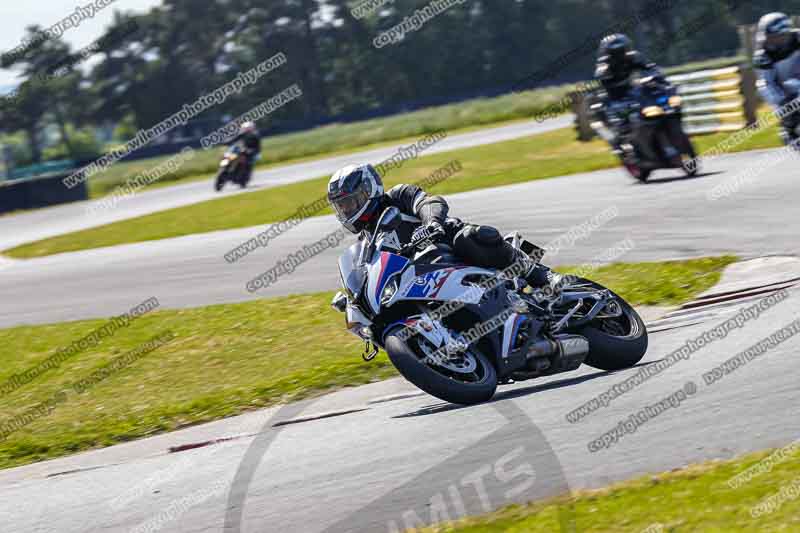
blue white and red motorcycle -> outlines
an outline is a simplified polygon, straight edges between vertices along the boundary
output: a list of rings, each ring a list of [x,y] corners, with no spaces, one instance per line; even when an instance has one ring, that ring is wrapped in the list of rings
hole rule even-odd
[[[340,257],[339,266],[343,290],[333,298],[332,307],[346,315],[347,329],[367,343],[363,359],[371,361],[382,347],[401,374],[417,387],[445,401],[460,404],[474,404],[491,399],[498,385],[575,370],[585,363],[601,370],[616,370],[638,364],[647,350],[648,338],[645,325],[635,310],[618,295],[594,282],[580,278],[565,278],[557,290],[534,290],[523,281],[524,272],[515,265],[502,271],[467,266],[454,255],[451,247],[426,241],[402,245],[395,230],[407,217],[391,206],[383,212],[374,233],[364,235]],[[540,254],[541,250],[513,233],[505,239],[531,258]]]

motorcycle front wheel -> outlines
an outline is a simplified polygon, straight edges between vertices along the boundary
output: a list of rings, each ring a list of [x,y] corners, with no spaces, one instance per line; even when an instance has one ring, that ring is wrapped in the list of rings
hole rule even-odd
[[[224,170],[219,172],[215,180],[215,184],[214,185],[215,191],[217,192],[221,191],[224,186],[226,181],[225,176],[225,172]]]
[[[489,401],[493,396],[497,387],[497,375],[494,367],[483,354],[471,347],[459,356],[450,358],[441,365],[426,360],[437,349],[420,335],[415,335],[405,341],[400,334],[405,328],[399,327],[392,329],[386,336],[385,347],[391,361],[404,378],[425,392],[450,403],[465,405],[471,405]]]

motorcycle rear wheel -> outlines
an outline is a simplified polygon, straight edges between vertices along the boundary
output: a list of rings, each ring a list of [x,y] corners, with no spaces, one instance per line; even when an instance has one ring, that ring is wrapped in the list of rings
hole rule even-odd
[[[629,174],[634,178],[638,180],[643,183],[647,181],[651,173],[651,169],[644,169],[637,165],[633,163],[625,163],[624,165]]]
[[[600,370],[614,371],[632,367],[641,361],[648,348],[648,334],[644,322],[636,310],[623,299],[611,291],[622,310],[622,316],[614,319],[597,319],[577,332],[589,340],[590,352],[584,363]],[[575,285],[601,290],[607,289],[601,285],[586,279],[581,279]]]
[[[241,171],[237,179],[237,184],[243,189],[247,187],[249,183],[250,179],[250,172],[246,169]]]
[[[418,344],[425,341],[419,335],[403,341],[400,333],[405,327],[396,327],[387,333],[385,347],[391,361],[403,377],[423,391],[447,402],[464,405],[472,405],[486,402],[492,398],[496,390],[498,381],[495,368],[483,354],[471,348],[466,352],[472,359],[475,369],[471,376],[466,374],[462,375],[423,362],[426,355]],[[465,380],[455,379],[462,376]]]
[[[699,171],[699,164],[694,155],[684,155],[682,158],[681,167],[685,173],[688,177],[692,177],[696,176]]]

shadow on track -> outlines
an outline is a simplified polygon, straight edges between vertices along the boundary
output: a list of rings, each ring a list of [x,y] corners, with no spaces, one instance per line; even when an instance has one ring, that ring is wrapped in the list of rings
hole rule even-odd
[[[662,178],[649,178],[646,182],[642,182],[634,180],[633,185],[655,185],[666,184],[678,181],[687,181],[710,177],[717,175],[724,174],[724,171],[717,171],[715,172],[703,172],[693,176],[687,176],[683,174],[679,176],[666,177]]]
[[[602,371],[577,377],[558,380],[542,384],[529,386],[512,390],[498,392],[490,401],[480,405],[484,405],[502,401],[514,399],[550,390],[558,389],[575,385],[595,379],[615,374],[622,371]],[[440,403],[438,404],[430,405],[409,413],[394,416],[391,418],[409,418],[437,414],[474,407],[447,403]],[[660,361],[655,360],[635,365],[630,368],[636,368],[649,365]]]

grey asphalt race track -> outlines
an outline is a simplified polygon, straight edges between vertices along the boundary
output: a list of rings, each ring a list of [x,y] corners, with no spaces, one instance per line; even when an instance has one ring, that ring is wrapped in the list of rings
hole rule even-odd
[[[0,218],[0,250],[6,250],[21,244],[169,209],[201,202],[227,195],[248,193],[229,187],[221,193],[214,192],[210,179],[143,192],[126,199],[111,209],[97,211],[87,214],[87,210],[96,202],[79,202]],[[248,190],[256,190],[315,178],[331,174],[347,164],[365,162],[378,163],[394,155],[401,145],[388,147],[279,167],[256,172]],[[574,119],[570,114],[543,122],[527,121],[450,136],[425,151],[425,155],[501,142],[558,129],[569,126]]]
[[[684,180],[678,172],[661,171],[645,186],[634,182],[618,169],[453,195],[451,214],[466,220],[499,226],[504,231],[520,230],[532,242],[545,243],[610,208],[616,208],[619,215],[586,238],[544,260],[551,265],[588,263],[625,239],[631,239],[635,247],[619,259],[626,261],[647,261],[734,253],[747,257],[776,254],[796,255],[800,224],[795,200],[800,196],[800,174],[793,158],[777,164],[769,163],[778,151],[733,154],[706,163],[704,176]],[[318,240],[338,227],[332,216],[308,220],[233,265],[224,261],[224,253],[260,232],[258,227],[54,256],[22,262],[0,263],[0,327],[111,316],[122,312],[155,295],[164,307],[180,308],[331,289],[338,287],[336,260],[342,248],[327,251],[305,263],[273,285],[253,295],[245,290],[246,283],[304,246]],[[761,172],[742,184],[735,194],[712,202],[706,193],[718,185],[737,180],[737,173],[755,167]]]
[[[795,290],[790,297],[728,336],[709,345],[577,423],[566,422],[565,414],[637,372],[637,368],[612,374],[585,368],[577,372],[502,388],[492,403],[466,408],[446,405],[396,380],[345,391],[276,414],[273,409],[99,451],[0,472],[0,521],[8,531],[46,533],[149,531],[182,532],[253,532],[314,533],[323,531],[392,532],[416,513],[422,521],[478,513],[517,501],[592,487],[689,464],[787,444],[798,439],[796,412],[800,397],[796,376],[800,370],[800,338],[794,337],[714,384],[707,386],[701,375],[800,316],[800,297]],[[608,449],[590,453],[588,444],[634,413],[684,388],[688,382],[696,383],[696,394],[625,435]],[[703,313],[705,323],[653,334],[646,362],[656,361],[737,312],[737,306],[723,306]],[[272,424],[295,416],[348,407],[366,409],[341,416],[276,427]],[[168,446],[237,435],[243,437],[229,442],[172,454],[165,453]],[[367,400],[402,391],[413,395],[376,404]],[[245,457],[252,469],[239,469]],[[583,531],[579,521],[573,531]]]

